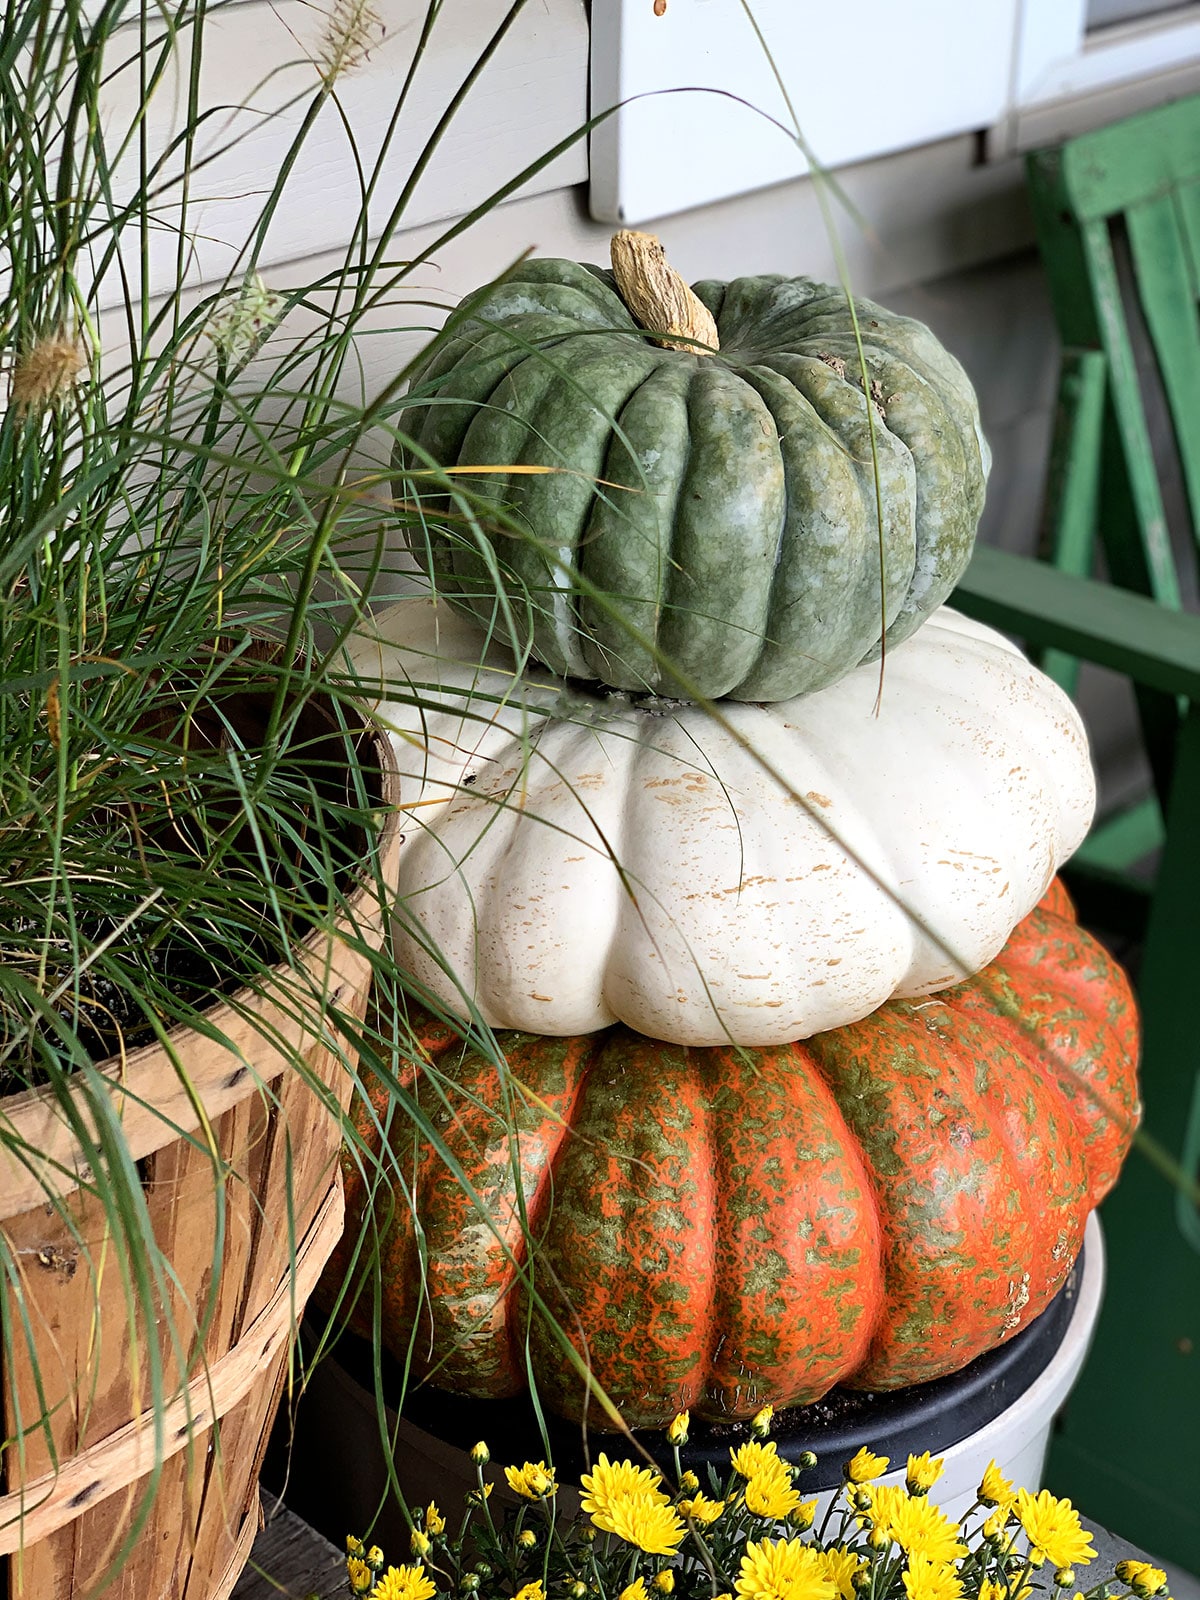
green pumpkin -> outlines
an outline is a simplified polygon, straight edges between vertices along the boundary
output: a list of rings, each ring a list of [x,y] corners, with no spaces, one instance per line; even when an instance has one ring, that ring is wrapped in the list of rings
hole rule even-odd
[[[534,258],[476,297],[415,377],[397,427],[413,444],[397,450],[397,495],[425,512],[409,541],[442,595],[559,674],[634,692],[685,693],[654,652],[677,664],[695,694],[770,702],[818,689],[908,636],[945,599],[968,562],[983,501],[988,457],[973,391],[960,365],[921,323],[855,300],[868,379],[865,392],[847,298],[837,287],[773,276],[696,283],[694,294],[713,317],[720,350],[652,343],[645,329],[679,329],[666,319],[635,321],[611,271],[563,260]],[[410,472],[440,465],[565,468],[542,474],[505,471],[459,478],[474,500],[476,516]],[[509,600],[497,607],[497,578]]]

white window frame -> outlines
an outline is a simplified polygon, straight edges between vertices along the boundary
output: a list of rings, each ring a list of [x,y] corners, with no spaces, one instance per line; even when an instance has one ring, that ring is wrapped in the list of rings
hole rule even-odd
[[[1087,0],[1022,0],[1015,43],[1011,105],[1008,116],[989,135],[989,153],[998,157],[1059,140],[1114,119],[1200,89],[1200,0],[1184,7],[1089,31],[1086,26]]]

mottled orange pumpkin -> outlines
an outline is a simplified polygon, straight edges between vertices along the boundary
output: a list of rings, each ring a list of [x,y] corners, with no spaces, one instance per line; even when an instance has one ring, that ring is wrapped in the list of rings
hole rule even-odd
[[[1077,1255],[1087,1214],[1113,1184],[1137,1119],[1135,1010],[1125,975],[1077,925],[1065,894],[1055,886],[983,973],[930,999],[890,1001],[862,1022],[791,1045],[743,1051],[661,1044],[619,1028],[575,1039],[500,1033],[507,1073],[437,1023],[422,1029],[432,1067],[409,1075],[410,1088],[441,1133],[442,1152],[406,1134],[392,1137],[393,1193],[376,1196],[384,1236],[384,1339],[441,1387],[480,1398],[509,1396],[525,1386],[528,1359],[544,1400],[567,1416],[581,1415],[584,1385],[522,1284],[518,1262],[630,1425],[660,1425],[682,1408],[708,1418],[744,1418],[768,1401],[780,1406],[814,1401],[836,1383],[883,1390],[943,1376],[1011,1337],[1049,1304]],[[364,1208],[362,1181],[347,1167],[350,1216]],[[477,1208],[446,1169],[448,1156],[476,1188]],[[518,1177],[535,1248],[527,1258],[518,1206]],[[370,1141],[373,1118],[360,1107],[358,1129]],[[386,1114],[386,1096],[373,1087],[375,1113]]]

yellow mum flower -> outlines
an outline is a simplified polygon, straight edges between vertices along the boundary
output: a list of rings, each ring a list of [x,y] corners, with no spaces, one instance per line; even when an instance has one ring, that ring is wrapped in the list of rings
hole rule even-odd
[[[943,1458],[933,1459],[928,1451],[919,1455],[909,1454],[907,1461],[906,1487],[911,1495],[925,1494],[937,1483],[943,1472]]]
[[[371,1593],[371,1600],[432,1600],[436,1593],[436,1587],[421,1564],[400,1567],[389,1566],[384,1574],[380,1577]]]
[[[908,1600],[960,1600],[963,1593],[962,1581],[954,1569],[945,1563],[920,1555],[911,1555],[902,1578]]]
[[[519,1468],[509,1466],[504,1469],[506,1479],[511,1489],[525,1498],[533,1500],[549,1497],[557,1491],[554,1469],[547,1467],[544,1461],[534,1463],[526,1462]]]
[[[609,1519],[612,1506],[631,1497],[640,1497],[659,1505],[666,1505],[669,1497],[663,1492],[661,1475],[647,1468],[639,1467],[628,1461],[610,1462],[602,1452],[593,1471],[581,1476],[581,1507],[601,1531],[615,1532]]]
[[[1030,1560],[1035,1566],[1048,1559],[1054,1567],[1066,1567],[1088,1562],[1096,1555],[1091,1536],[1080,1525],[1079,1516],[1069,1499],[1057,1499],[1044,1489],[1036,1496],[1021,1488],[1017,1493],[1013,1506],[1030,1544]]]
[[[533,1580],[520,1588],[516,1593],[514,1600],[546,1600],[541,1580]],[[641,1600],[645,1600],[644,1594]]]
[[[735,1586],[739,1600],[835,1600],[836,1590],[834,1581],[827,1572],[820,1552],[797,1540],[765,1540],[746,1544]]]
[[[1015,1596],[1011,1594],[1009,1586],[1004,1583],[997,1583],[989,1579],[985,1579],[981,1582],[978,1600],[1028,1600],[1033,1593],[1031,1585],[1025,1584],[1017,1591]]]
[[[936,1563],[948,1563],[968,1553],[967,1547],[959,1540],[960,1527],[948,1518],[941,1508],[924,1499],[901,1496],[894,1506],[889,1519],[888,1530],[895,1541],[910,1557],[920,1556]]]
[[[781,1520],[791,1515],[801,1504],[801,1495],[794,1487],[785,1468],[775,1472],[766,1471],[751,1477],[746,1483],[744,1498],[747,1509],[756,1515]]]
[[[1010,1579],[1008,1583],[998,1583],[985,1579],[981,1582],[978,1600],[1031,1600],[1035,1592],[1029,1583],[1023,1582],[1014,1592],[1011,1585],[1014,1580]],[[1084,1596],[1076,1595],[1073,1600],[1084,1600]]]
[[[669,1442],[674,1445],[682,1445],[687,1443],[690,1418],[690,1412],[685,1410],[676,1414],[667,1429],[667,1437]]]
[[[903,1488],[893,1485],[873,1485],[866,1494],[867,1505],[862,1508],[863,1491],[856,1491],[855,1504],[866,1511],[866,1516],[860,1519],[864,1524],[868,1519],[874,1531],[885,1533],[890,1541],[893,1520],[901,1506],[908,1503],[908,1496]]]
[[[836,1588],[839,1600],[856,1600],[853,1582],[855,1575],[866,1563],[864,1558],[844,1549],[835,1548],[820,1552],[821,1561],[827,1576],[831,1579]]]
[[[650,1600],[643,1579],[639,1576],[635,1581],[627,1586],[620,1592],[618,1600]]]
[[[349,1583],[353,1593],[357,1595],[364,1595],[371,1589],[374,1583],[374,1574],[372,1570],[360,1556],[349,1555],[346,1563]]]
[[[1014,1485],[1004,1477],[998,1465],[993,1458],[986,1468],[977,1491],[977,1498],[983,1505],[1006,1508],[1011,1505],[1015,1497]]]
[[[1128,1584],[1135,1594],[1142,1598],[1156,1595],[1167,1586],[1167,1574],[1149,1563],[1128,1559],[1118,1563],[1115,1569],[1115,1575],[1122,1582]]]
[[[446,1523],[435,1503],[430,1503],[425,1512],[425,1530],[432,1536],[437,1537],[445,1532]]]
[[[846,1481],[858,1484],[869,1482],[886,1472],[890,1463],[890,1458],[876,1455],[863,1447],[855,1455],[843,1468],[844,1477]]]
[[[790,1473],[785,1463],[779,1458],[777,1448],[774,1442],[763,1443],[758,1441],[750,1441],[730,1451],[730,1461],[734,1471],[744,1478],[750,1479],[768,1474],[786,1474],[790,1479]]]
[[[648,1554],[659,1555],[674,1555],[687,1530],[674,1508],[645,1493],[626,1493],[623,1497],[615,1498],[609,1503],[602,1520],[594,1512],[591,1519],[604,1531],[609,1531]]]
[[[679,1512],[685,1517],[706,1526],[710,1525],[720,1517],[725,1508],[725,1502],[710,1499],[702,1494],[696,1494],[692,1498],[680,1501],[678,1505]]]

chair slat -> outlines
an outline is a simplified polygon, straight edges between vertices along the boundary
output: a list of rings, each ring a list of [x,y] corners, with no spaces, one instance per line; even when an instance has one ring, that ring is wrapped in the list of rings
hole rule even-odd
[[[1063,649],[1165,693],[1200,698],[1200,617],[1189,613],[1164,611],[1154,600],[1090,579],[1060,572],[1051,565],[979,544],[950,601],[956,609],[1003,631],[1011,632],[1031,644]]]
[[[1200,299],[1200,180],[1180,185],[1173,195],[1178,214],[1181,232],[1186,243],[1189,262],[1191,290],[1194,299]]]
[[[1047,556],[1059,570],[1089,577],[1093,568],[1107,385],[1107,362],[1101,350],[1064,348],[1048,477],[1043,533]],[[1042,654],[1040,665],[1067,693],[1075,692],[1080,662],[1065,652],[1051,649]]]
[[[1061,167],[1061,183],[1068,197],[1068,207],[1080,222],[1112,217],[1138,201],[1200,179],[1200,96],[1195,96],[1075,138],[1052,154]]]
[[[1127,327],[1123,302],[1107,221],[1099,220],[1084,224],[1081,234],[1101,341],[1109,362],[1111,398],[1123,450],[1125,471],[1141,537],[1140,551],[1127,545],[1106,550],[1116,581],[1148,591],[1159,603],[1177,609],[1180,604],[1179,583],[1150,438],[1140,394],[1136,362]]]
[[[1128,208],[1125,215],[1139,299],[1153,346],[1170,410],[1194,528],[1200,528],[1200,317],[1197,310],[1190,249],[1181,227],[1181,215],[1173,196],[1168,195]]]

